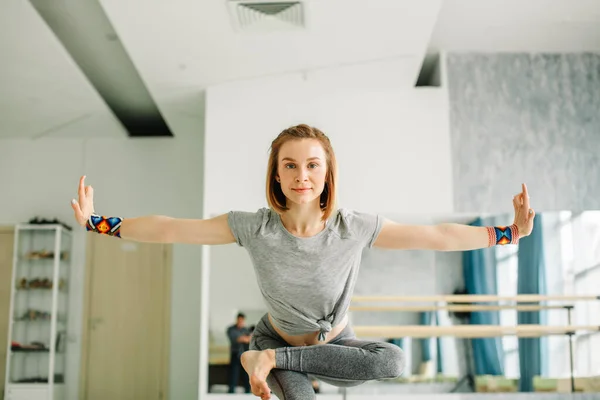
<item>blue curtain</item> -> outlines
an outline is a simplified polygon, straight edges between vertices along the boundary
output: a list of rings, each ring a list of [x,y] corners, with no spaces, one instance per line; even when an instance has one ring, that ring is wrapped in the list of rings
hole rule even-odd
[[[545,265],[542,219],[536,215],[533,231],[530,236],[525,238],[519,243],[518,256],[518,281],[517,290],[518,294],[546,294],[545,275]],[[533,392],[533,376],[545,374],[541,366],[546,364],[547,350],[547,338],[519,338],[520,392]],[[541,312],[518,312],[518,324],[543,324],[545,319]]]
[[[422,362],[427,362],[431,360],[430,338],[422,338],[421,340],[422,358]],[[431,312],[420,312],[420,321],[421,325],[425,326],[429,326],[431,323]]]
[[[443,358],[442,351],[441,338],[438,336],[436,339],[436,355],[437,373],[442,375],[443,371]],[[439,327],[439,313],[436,313],[435,320],[435,325]]]
[[[466,289],[469,294],[497,294],[495,266],[494,258],[490,256],[489,251],[493,251],[493,247],[489,249],[482,249],[463,252],[463,271]],[[501,338],[497,337],[493,338],[478,338],[472,340],[473,354],[476,375],[503,375],[503,368],[504,362],[503,358]],[[499,325],[499,313],[487,311],[485,312],[471,312],[471,324]],[[476,226],[484,226],[482,219],[478,218],[469,225]]]

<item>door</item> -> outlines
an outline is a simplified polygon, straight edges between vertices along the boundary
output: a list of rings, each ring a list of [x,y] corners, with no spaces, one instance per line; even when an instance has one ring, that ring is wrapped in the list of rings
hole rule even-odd
[[[0,227],[0,400],[3,396],[5,383],[6,363],[8,340],[8,334],[10,310],[11,286],[12,279],[13,259],[14,231],[12,228],[4,228]]]
[[[167,398],[170,317],[171,245],[129,242],[123,239],[88,233],[88,251],[86,289],[84,311],[84,323],[82,387],[81,399],[86,400],[159,400]]]

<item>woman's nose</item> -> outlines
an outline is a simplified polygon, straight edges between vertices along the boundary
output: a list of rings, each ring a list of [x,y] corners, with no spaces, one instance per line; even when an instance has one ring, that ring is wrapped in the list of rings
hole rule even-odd
[[[308,175],[306,170],[302,169],[299,169],[298,172],[298,176],[297,174],[296,180],[297,182],[301,182],[306,180]]]

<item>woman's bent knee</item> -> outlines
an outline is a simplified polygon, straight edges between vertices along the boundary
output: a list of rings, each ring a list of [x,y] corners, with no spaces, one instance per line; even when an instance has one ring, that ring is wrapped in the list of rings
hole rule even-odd
[[[395,345],[389,345],[389,346],[384,353],[385,357],[384,363],[385,369],[384,374],[386,378],[395,378],[399,377],[403,373],[405,366],[405,355],[403,350],[399,347]]]
[[[273,394],[272,399],[287,400],[316,400],[316,395],[315,391],[310,383],[306,384],[300,381],[288,382],[279,381],[270,375],[267,382]]]

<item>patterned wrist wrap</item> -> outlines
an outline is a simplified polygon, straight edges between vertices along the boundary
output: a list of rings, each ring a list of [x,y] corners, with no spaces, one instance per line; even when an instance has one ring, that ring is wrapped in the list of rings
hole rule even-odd
[[[518,244],[519,240],[519,235],[517,226],[514,224],[508,227],[487,227],[489,241],[488,242],[488,247],[491,247],[497,245]]]
[[[120,232],[121,224],[124,218],[116,217],[108,217],[92,214],[88,220],[86,224],[86,230],[98,233],[121,238]]]

